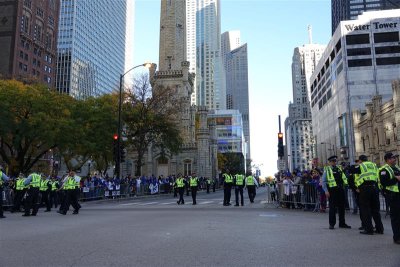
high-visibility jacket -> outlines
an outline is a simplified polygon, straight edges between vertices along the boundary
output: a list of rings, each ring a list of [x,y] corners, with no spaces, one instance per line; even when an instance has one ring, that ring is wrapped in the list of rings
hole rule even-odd
[[[64,189],[67,190],[74,190],[75,188],[75,178],[73,177],[68,177],[67,182],[66,180],[66,185],[64,185]]]
[[[51,191],[56,191],[57,189],[57,185],[59,184],[58,181],[52,181],[51,184]]]
[[[209,184],[211,184],[211,179],[207,179],[207,184],[211,185]]]
[[[32,179],[30,183],[30,186],[34,188],[39,188],[40,186],[41,176],[39,174],[33,173],[31,175]]]
[[[336,187],[337,185],[335,178],[333,174],[332,167],[330,166],[326,166],[325,169],[327,181],[327,184],[329,188]],[[346,175],[341,171],[342,175],[343,184],[346,185],[348,185],[348,183]]]
[[[240,174],[237,174],[236,177],[236,185],[242,186],[244,183],[244,176]]]
[[[226,173],[223,174],[223,175],[225,183],[232,183],[233,181],[232,176]]]
[[[3,184],[3,182],[2,178],[3,174],[1,170],[0,173],[0,188]],[[1,197],[2,197],[2,196],[1,195]]]
[[[251,186],[255,185],[253,176],[249,175],[251,176],[247,176],[246,178],[246,182],[247,186]]]
[[[191,187],[195,187],[199,184],[198,183],[197,177],[192,177],[194,178],[190,178],[190,185]]]
[[[17,178],[16,183],[16,189],[17,191],[21,191],[25,189],[24,181],[25,183],[25,178]]]
[[[357,178],[357,180],[355,180],[355,185],[358,187],[362,185],[365,181],[369,181],[376,182],[378,181],[378,169],[375,163],[374,163],[367,161],[360,164],[360,166],[361,173]]]
[[[386,164],[381,168],[380,167],[379,171],[384,170],[384,169],[389,172],[390,176],[390,179],[395,179],[395,175],[393,169],[389,166],[391,165]],[[397,182],[395,185],[390,186],[386,186],[385,189],[392,192],[399,193],[399,187]]]
[[[48,182],[50,181],[46,180],[41,180],[40,183],[40,191],[47,191],[48,187]]]
[[[176,184],[178,188],[183,188],[184,186],[184,179],[183,178],[179,178],[176,180]]]

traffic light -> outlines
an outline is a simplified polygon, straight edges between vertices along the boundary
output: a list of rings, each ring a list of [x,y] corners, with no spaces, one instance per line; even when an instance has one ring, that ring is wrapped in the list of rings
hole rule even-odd
[[[284,152],[283,137],[283,133],[278,133],[278,156],[281,160],[284,156]]]
[[[123,144],[121,144],[120,147],[120,161],[121,163],[125,162],[126,151]]]
[[[113,137],[113,158],[116,163],[119,163],[117,162],[119,157],[118,156],[118,151],[119,153],[118,146],[118,136],[116,133]]]

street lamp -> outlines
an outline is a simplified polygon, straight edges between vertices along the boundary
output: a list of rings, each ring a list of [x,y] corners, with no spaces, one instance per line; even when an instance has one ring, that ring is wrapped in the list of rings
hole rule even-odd
[[[149,69],[156,66],[156,64],[154,63],[145,63],[133,67],[124,73],[120,75],[119,93],[118,112],[118,125],[117,150],[117,154],[115,167],[116,169],[116,176],[121,179],[120,174],[120,167],[121,157],[120,148],[119,150],[121,143],[121,133],[122,129],[121,128],[121,124],[122,100],[123,80],[124,76],[133,70],[139,67],[145,67]]]

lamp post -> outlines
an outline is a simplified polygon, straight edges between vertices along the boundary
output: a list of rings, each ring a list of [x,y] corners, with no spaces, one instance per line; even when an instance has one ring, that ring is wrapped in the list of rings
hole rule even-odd
[[[124,73],[120,75],[119,93],[118,112],[118,128],[117,149],[117,155],[115,164],[116,174],[117,177],[120,178],[120,169],[121,155],[120,151],[121,143],[122,121],[121,123],[122,103],[122,96],[123,80],[124,76],[133,70],[139,67],[145,67],[149,69],[156,65],[153,63],[145,63],[133,67]]]

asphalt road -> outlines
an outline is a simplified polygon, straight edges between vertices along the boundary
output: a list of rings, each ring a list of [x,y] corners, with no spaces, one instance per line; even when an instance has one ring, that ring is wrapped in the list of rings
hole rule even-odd
[[[389,218],[384,219],[385,235],[364,236],[359,234],[357,229],[360,224],[358,216],[346,214],[347,221],[354,229],[342,229],[328,230],[328,215],[294,210],[278,209],[265,203],[265,194],[262,190],[257,193],[256,203],[250,204],[247,197],[244,207],[222,207],[222,192],[208,194],[200,193],[198,197],[198,205],[192,206],[190,197],[185,197],[186,205],[177,205],[172,196],[166,196],[127,200],[90,203],[84,203],[79,215],[60,215],[54,212],[45,213],[41,209],[36,217],[23,217],[19,214],[4,213],[8,218],[0,220],[0,266],[241,266],[400,266],[400,246],[393,244]]]

